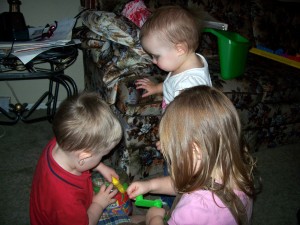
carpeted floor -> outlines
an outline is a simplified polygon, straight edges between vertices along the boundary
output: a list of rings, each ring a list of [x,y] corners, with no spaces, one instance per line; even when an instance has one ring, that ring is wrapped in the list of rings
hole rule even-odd
[[[0,125],[0,193],[0,225],[25,225],[30,224],[29,219],[29,197],[32,175],[37,161],[44,146],[52,136],[51,124],[46,121],[31,124],[27,124],[20,122],[13,126],[4,126]],[[253,221],[253,225],[297,225],[296,213],[300,207],[300,151],[299,144],[295,144],[271,149],[260,149],[255,155],[258,160],[258,165],[261,176],[263,180],[263,188],[262,192],[257,198],[254,204]]]

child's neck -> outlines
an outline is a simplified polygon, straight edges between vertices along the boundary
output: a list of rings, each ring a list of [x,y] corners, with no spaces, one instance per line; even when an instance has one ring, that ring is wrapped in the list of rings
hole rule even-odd
[[[53,159],[55,160],[58,165],[68,172],[75,175],[80,175],[82,174],[78,171],[76,169],[73,162],[74,162],[73,158],[75,157],[73,152],[68,152],[64,151],[56,144],[52,152]]]
[[[205,65],[204,64],[199,56],[197,56],[195,52],[192,52],[182,56],[183,57],[184,57],[182,62],[180,66],[174,71],[173,70],[171,74],[174,75],[178,74],[191,69],[197,68],[201,68]]]

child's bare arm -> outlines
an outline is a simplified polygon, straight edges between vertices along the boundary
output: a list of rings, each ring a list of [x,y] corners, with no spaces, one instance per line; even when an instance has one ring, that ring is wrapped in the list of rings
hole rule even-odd
[[[169,176],[167,177],[160,177],[145,181],[138,181],[134,182],[128,187],[127,192],[127,193],[131,199],[132,199],[141,194],[150,193],[160,194],[164,194],[175,195],[175,190],[172,184],[171,178]]]
[[[135,85],[136,83],[136,89],[142,89],[146,90],[146,93],[143,94],[142,97],[146,97],[155,94],[161,94],[163,91],[163,83],[155,83],[150,80],[147,78],[142,78],[144,79],[140,79],[136,80]]]
[[[160,194],[175,195],[176,195],[176,192],[174,188],[173,183],[169,175],[165,177],[161,177],[155,178],[150,180],[150,185],[151,189],[150,193]]]
[[[163,225],[164,223],[164,221],[165,209],[161,208],[158,208],[154,207],[149,209],[146,215],[146,225]]]
[[[89,219],[89,225],[96,225],[98,222],[102,214],[104,209],[109,205],[115,202],[117,200],[113,198],[117,193],[117,190],[113,190],[112,192],[113,185],[111,184],[107,187],[104,185],[101,186],[100,190],[93,198],[92,203],[87,211],[87,212]]]
[[[105,165],[104,163],[100,162],[98,166],[94,168],[94,170],[100,172],[105,179],[110,182],[112,182],[112,177],[114,177],[118,179],[119,179],[119,177],[115,170],[114,169],[110,167]]]

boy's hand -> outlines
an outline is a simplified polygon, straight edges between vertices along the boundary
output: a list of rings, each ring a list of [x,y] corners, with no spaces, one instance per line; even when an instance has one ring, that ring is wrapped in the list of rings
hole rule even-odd
[[[98,205],[102,208],[102,211],[109,205],[117,201],[116,200],[115,198],[114,200],[114,196],[117,194],[118,190],[111,190],[113,189],[113,185],[111,184],[107,187],[104,185],[102,185],[99,192],[95,195],[94,194],[93,200],[92,202],[97,204]]]
[[[110,167],[105,165],[104,163],[100,162],[100,164],[94,169],[101,173],[104,178],[109,182],[112,182],[112,177],[114,177],[118,179],[119,179],[119,176],[118,175],[113,168]]]
[[[117,194],[117,190],[113,190],[112,192],[113,185],[111,184],[107,187],[104,185],[102,185],[98,193],[95,195],[93,197],[92,203],[88,209],[87,212],[89,219],[89,225],[96,224],[97,224],[102,214],[104,209],[109,205],[117,201],[113,197]]]
[[[153,207],[149,209],[146,215],[146,224],[149,225],[157,225],[164,224],[164,222],[165,210],[166,209]]]

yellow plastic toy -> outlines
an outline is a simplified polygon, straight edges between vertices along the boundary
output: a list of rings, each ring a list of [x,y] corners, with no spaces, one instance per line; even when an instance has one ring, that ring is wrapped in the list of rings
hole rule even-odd
[[[117,188],[120,193],[124,194],[125,192],[125,190],[123,186],[119,181],[119,180],[114,177],[112,177],[112,181],[113,185]]]

